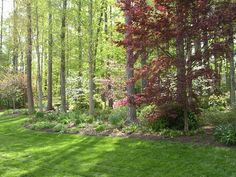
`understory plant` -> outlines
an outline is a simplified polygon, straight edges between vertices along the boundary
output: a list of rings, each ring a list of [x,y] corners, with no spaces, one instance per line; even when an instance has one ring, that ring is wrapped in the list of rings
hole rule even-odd
[[[215,139],[219,142],[226,145],[236,145],[236,123],[231,123],[233,124],[229,124],[221,125],[217,126],[214,133]]]

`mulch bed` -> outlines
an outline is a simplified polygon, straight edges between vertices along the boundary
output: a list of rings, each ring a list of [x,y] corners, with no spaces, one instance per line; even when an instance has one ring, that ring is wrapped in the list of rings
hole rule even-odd
[[[184,135],[176,137],[166,137],[157,133],[145,133],[141,132],[125,133],[121,131],[118,129],[108,129],[101,132],[97,132],[93,126],[88,124],[85,128],[81,128],[79,133],[76,135],[94,136],[113,137],[117,137],[134,138],[145,140],[162,141],[177,142],[185,144],[190,144],[203,146],[222,147],[228,147],[236,150],[236,146],[229,146],[223,145],[215,141],[213,134],[213,127],[203,127],[205,133],[203,134],[198,134],[191,136]],[[41,130],[41,132],[54,133],[51,129],[43,129],[45,130]],[[31,125],[27,124],[29,125],[25,125],[25,128],[30,129]],[[69,134],[74,134],[72,133],[66,133]]]
[[[109,129],[102,132],[96,132],[91,126],[90,128],[86,127],[80,131],[79,135],[96,136],[103,136],[116,137],[120,137],[135,138],[147,140],[162,141],[178,142],[183,143],[188,143],[196,145],[200,145],[218,147],[229,147],[216,142],[213,135],[213,127],[204,127],[205,133],[203,134],[199,134],[191,136],[181,135],[183,136],[173,137],[166,137],[161,135],[157,133],[156,134],[152,133],[145,133],[141,132],[127,133],[122,132],[116,129]],[[231,148],[236,149],[236,146],[230,146],[230,149]]]

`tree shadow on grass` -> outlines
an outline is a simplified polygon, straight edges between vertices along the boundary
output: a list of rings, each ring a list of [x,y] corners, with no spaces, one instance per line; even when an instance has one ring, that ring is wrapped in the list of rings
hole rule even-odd
[[[98,162],[88,170],[88,172],[101,171],[100,176],[118,177],[191,177],[208,176],[221,177],[236,176],[236,171],[234,170],[236,163],[236,152],[228,149],[209,147],[203,147],[178,143],[164,142],[155,142],[146,140],[130,139],[121,139],[114,144],[114,149],[113,151],[101,153],[98,157]]]
[[[235,163],[236,155],[235,151],[223,148],[205,147],[194,146],[177,143],[147,141],[135,139],[100,137],[93,137],[70,135],[62,135],[42,133],[38,132],[24,131],[14,135],[9,135],[9,139],[13,142],[3,141],[4,147],[0,146],[0,151],[10,156],[1,162],[1,155],[0,158],[1,166],[5,167],[0,170],[0,176],[10,176],[9,170],[14,172],[15,176],[28,177],[46,177],[83,176],[126,177],[190,177],[208,176],[221,177],[236,176],[235,168],[236,162]]]
[[[35,157],[35,161],[32,169],[31,169],[27,172],[19,176],[23,177],[27,177],[56,176],[80,176],[80,174],[90,166],[90,163],[93,163],[93,160],[96,159],[96,154],[90,153],[100,141],[101,139],[86,137],[82,138],[79,138],[82,140],[74,142],[73,142],[63,146],[59,147],[54,146],[54,148],[47,151],[35,152],[37,153],[31,154]]]

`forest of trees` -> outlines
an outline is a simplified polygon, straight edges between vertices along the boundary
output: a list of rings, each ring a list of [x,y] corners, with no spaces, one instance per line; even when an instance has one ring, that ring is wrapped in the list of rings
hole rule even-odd
[[[14,0],[14,10],[4,21],[2,12],[1,29],[1,73],[2,85],[0,101],[0,108],[21,108],[27,105],[29,113],[58,110],[63,113],[73,110],[84,110],[91,116],[96,115],[97,110],[104,110],[122,106],[128,107],[126,123],[139,123],[138,113],[145,107],[152,106],[152,111],[146,114],[146,118],[151,121],[156,119],[171,110],[181,109],[184,120],[184,130],[189,131],[189,114],[193,113],[198,116],[202,109],[207,109],[211,107],[211,101],[218,103],[221,98],[227,100],[220,106],[233,108],[235,104],[235,77],[234,42],[236,14],[235,9],[236,4],[230,1],[204,0],[134,0],[121,0],[117,1],[105,0]]]
[[[0,177],[60,177],[64,176],[147,177],[236,177],[236,98],[235,91],[236,87],[235,68],[236,55],[235,51],[236,33],[236,0],[0,0]]]

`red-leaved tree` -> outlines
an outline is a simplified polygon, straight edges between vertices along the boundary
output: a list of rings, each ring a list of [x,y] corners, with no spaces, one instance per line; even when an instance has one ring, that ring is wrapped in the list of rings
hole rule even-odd
[[[185,131],[188,131],[188,112],[197,110],[197,104],[199,95],[199,91],[195,85],[197,80],[204,79],[208,85],[214,85],[219,78],[219,75],[211,65],[212,61],[231,54],[232,48],[226,40],[221,39],[227,39],[230,28],[230,24],[236,20],[235,3],[223,2],[218,3],[212,0],[155,0],[151,3],[145,0],[120,0],[119,5],[124,12],[126,17],[126,24],[118,24],[118,31],[126,35],[124,39],[117,44],[124,46],[127,51],[127,67],[131,74],[127,71],[128,79],[127,85],[128,89],[127,99],[129,108],[142,105],[155,105],[159,107],[168,103],[174,102],[181,106],[184,114]],[[150,56],[157,56],[150,59],[152,61],[140,68],[134,68],[136,62],[137,62],[144,51],[148,51]],[[145,78],[146,82],[145,87],[142,93],[134,93],[134,86],[137,81]],[[152,112],[152,118],[158,118],[161,109],[157,109]],[[131,86],[133,91],[128,90]]]

